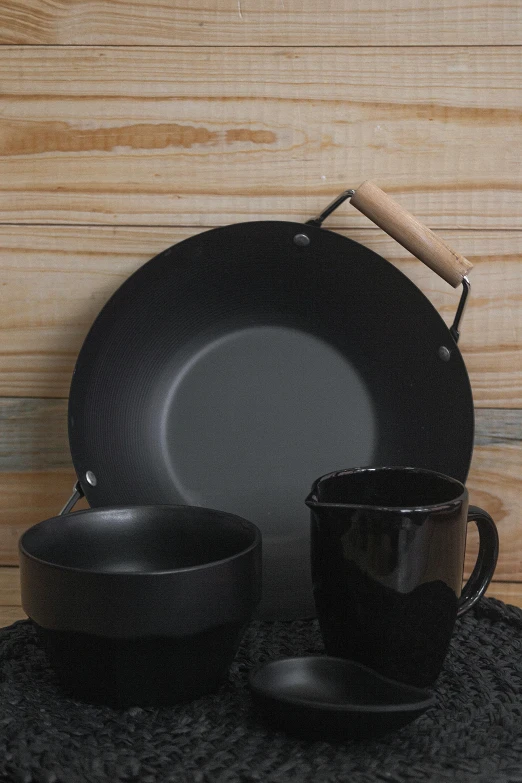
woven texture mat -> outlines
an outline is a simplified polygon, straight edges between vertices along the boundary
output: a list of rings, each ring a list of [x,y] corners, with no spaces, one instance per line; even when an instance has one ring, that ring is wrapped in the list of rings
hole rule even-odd
[[[249,628],[228,680],[217,694],[174,708],[117,710],[81,704],[60,692],[30,624],[24,620],[0,631],[0,781],[63,783],[138,781],[142,783],[206,783],[298,781],[368,783],[376,781],[422,783],[426,781],[457,781],[463,783],[522,783],[522,611],[488,598],[459,621],[445,667],[434,689],[438,704],[409,726],[378,740],[361,743],[309,743],[266,728],[252,712],[246,683],[250,668],[257,663],[286,655],[322,653],[322,645],[316,621],[255,623]]]

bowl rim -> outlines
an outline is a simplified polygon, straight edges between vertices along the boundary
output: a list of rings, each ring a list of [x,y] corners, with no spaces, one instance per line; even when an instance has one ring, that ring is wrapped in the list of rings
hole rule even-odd
[[[169,504],[138,504],[140,505],[106,506],[84,509],[66,514],[48,518],[33,525],[23,532],[19,538],[18,547],[20,555],[46,567],[69,572],[114,578],[164,576],[206,570],[226,564],[247,555],[262,545],[262,535],[258,525],[238,515],[206,507]],[[137,508],[145,510],[156,509],[188,509],[219,514],[249,527],[254,534],[254,539],[250,545],[227,557],[192,566],[144,571],[121,571],[99,570],[95,568],[83,568],[55,563],[33,554],[27,550],[24,544],[24,539],[32,530],[48,523],[59,523],[66,524],[69,518],[100,513],[108,511],[119,510],[123,512],[134,510]]]

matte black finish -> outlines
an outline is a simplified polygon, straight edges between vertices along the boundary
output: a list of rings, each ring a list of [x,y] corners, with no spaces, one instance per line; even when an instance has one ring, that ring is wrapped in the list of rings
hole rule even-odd
[[[194,634],[175,636],[150,636],[135,638],[115,638],[43,628],[35,624],[44,644],[49,660],[62,686],[74,696],[89,702],[108,704],[116,707],[169,705],[194,699],[217,689],[223,681],[240,644],[247,622],[238,622],[219,625]]]
[[[194,697],[215,688],[223,678],[237,650],[243,631],[261,597],[261,534],[256,526],[239,517],[205,508],[165,506],[138,506],[81,511],[41,522],[24,533],[20,540],[20,566],[23,609],[38,627],[46,643],[51,662],[64,685],[83,698],[122,704],[163,704]]]
[[[473,405],[468,377],[461,355],[440,315],[409,279],[377,254],[333,232],[290,221],[238,224],[205,232],[169,248],[137,271],[118,290],[99,314],[80,352],[70,391],[69,430],[72,458],[90,506],[173,503],[221,508],[255,521],[262,530],[264,545],[263,616],[292,618],[313,613],[309,563],[309,540],[302,500],[312,478],[340,465],[413,464],[441,471],[465,481],[473,445]],[[306,234],[311,242],[304,247],[293,242],[296,234]],[[450,349],[449,362],[439,358],[440,346]],[[95,487],[85,481],[87,470],[97,476]]]
[[[468,492],[460,482],[438,473],[411,468],[388,467],[339,471],[316,480],[306,502],[311,507],[311,545],[314,594],[321,630],[327,654],[356,660],[396,680],[418,686],[427,686],[435,681],[443,665],[457,616],[470,608],[485,591],[494,573],[498,554],[498,536],[495,524],[487,513],[475,507],[468,508]],[[476,567],[461,596],[467,522],[476,520],[480,536],[480,549]]]
[[[383,734],[399,728],[414,720],[435,703],[435,699],[426,691],[387,679],[370,669],[355,662],[338,658],[314,657],[288,658],[265,664],[250,675],[249,683],[255,703],[271,725],[310,739],[363,739]]]

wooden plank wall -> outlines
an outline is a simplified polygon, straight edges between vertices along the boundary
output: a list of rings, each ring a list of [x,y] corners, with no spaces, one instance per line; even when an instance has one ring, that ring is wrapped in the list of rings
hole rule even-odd
[[[306,220],[344,189],[371,177],[474,263],[471,301],[464,320],[461,345],[470,373],[477,410],[476,448],[469,483],[473,501],[487,509],[498,522],[502,542],[495,594],[520,603],[522,592],[521,470],[522,464],[522,121],[522,5],[516,0],[380,0],[217,0],[164,3],[159,0],[4,0],[0,13],[0,379],[0,565],[15,565],[17,537],[29,524],[55,514],[68,496],[74,478],[66,438],[66,398],[75,357],[91,322],[111,293],[133,270],[162,249],[207,227],[262,218]],[[330,220],[331,226],[387,257],[416,281],[450,324],[459,296],[455,292],[347,205]],[[12,598],[13,578],[6,571],[4,604]],[[477,552],[473,535],[467,553],[468,570]]]

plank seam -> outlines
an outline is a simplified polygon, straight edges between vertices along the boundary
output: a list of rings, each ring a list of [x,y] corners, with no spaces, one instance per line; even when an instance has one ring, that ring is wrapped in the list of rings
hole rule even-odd
[[[458,50],[479,48],[483,49],[516,48],[522,48],[522,43],[496,44],[427,44],[423,45],[415,44],[319,44],[293,44],[289,45],[279,44],[22,44],[0,43],[0,49],[91,49],[140,49],[144,50],[153,49],[226,49],[270,49],[274,50],[281,49],[406,49],[453,49]]]
[[[203,225],[195,224],[145,224],[135,223],[131,224],[117,223],[84,223],[26,222],[6,222],[0,221],[0,227],[7,226],[16,228],[39,227],[88,228],[104,228],[117,229],[122,228],[141,229],[145,228],[156,229],[177,229],[194,228],[204,230],[221,227],[232,224],[224,223]],[[437,232],[446,231],[471,232],[482,233],[503,232],[522,233],[522,228],[500,227],[493,226],[485,228],[454,226],[438,226],[433,230]],[[351,224],[334,224],[324,227],[333,230],[350,230],[374,232],[380,230],[374,226],[360,226]],[[297,220],[282,222],[306,222]],[[238,222],[254,222],[256,221],[236,221]]]

